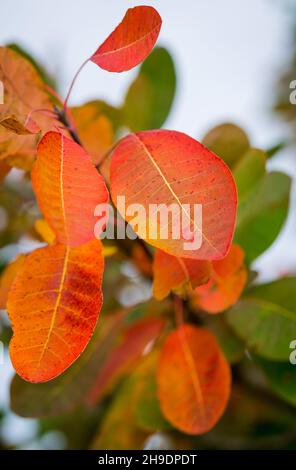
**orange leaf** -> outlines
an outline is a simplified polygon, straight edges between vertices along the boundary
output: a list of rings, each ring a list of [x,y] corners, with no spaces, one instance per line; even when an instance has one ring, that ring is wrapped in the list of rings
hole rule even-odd
[[[91,60],[103,69],[113,72],[120,72],[128,70],[134,67],[144,60],[150,53],[158,37],[162,22],[161,18],[157,11],[152,6],[138,6],[133,8],[128,9],[122,21],[92,56]]]
[[[161,352],[157,373],[158,393],[161,409],[166,419],[178,429],[186,433],[194,435],[207,432],[214,426],[224,412],[229,396],[231,379],[230,368],[213,335],[206,330],[188,325],[184,325],[169,335]]]
[[[36,231],[43,241],[44,241],[50,245],[54,243],[56,238],[54,233],[48,224],[45,219],[38,219],[37,221],[36,219],[34,226]]]
[[[13,365],[19,375],[26,380],[32,382],[45,382],[55,377],[61,373],[73,363],[85,348],[94,330],[102,303],[102,295],[101,286],[104,263],[102,253],[102,246],[100,240],[94,240],[75,249],[58,244],[38,249],[28,255],[12,286],[8,299],[7,307],[14,334],[10,344],[10,354]]]
[[[212,268],[211,278],[208,283],[195,289],[192,304],[210,313],[218,313],[228,308],[237,302],[244,288],[247,278],[247,271],[244,262],[244,251],[237,245],[232,245],[232,246],[228,254],[224,259],[217,261],[213,261]]]
[[[48,223],[55,233],[58,241],[71,246],[78,246],[94,238],[94,229],[97,219],[94,215],[95,206],[108,202],[108,192],[104,181],[95,168],[89,155],[76,143],[57,132],[48,132],[39,143],[37,151],[37,159],[34,165],[32,175],[32,182],[40,208]]]
[[[31,111],[39,109],[51,109],[52,105],[44,84],[34,66],[27,60],[19,54],[9,48],[4,47],[0,47],[0,80],[2,81],[4,90],[4,104],[0,106],[0,124],[7,129],[18,134],[26,134],[35,133],[47,123],[49,119],[35,112],[33,120],[30,115]]]
[[[27,170],[32,169],[32,163],[35,157],[36,146],[39,135],[33,133],[37,131],[37,127],[44,131],[50,129],[54,123],[53,119],[39,112],[34,112],[30,118],[31,112],[37,109],[52,109],[52,104],[47,92],[46,87],[33,65],[21,55],[9,48],[4,47],[0,47],[0,79],[3,84],[4,92],[4,105],[0,105],[0,121],[2,121],[2,125],[0,125],[0,161],[8,158],[7,163],[11,166],[15,166]]]
[[[231,173],[223,161],[197,141],[182,133],[174,131],[159,130],[141,132],[129,135],[120,141],[112,154],[110,178],[112,199],[117,208],[126,221],[131,223],[139,236],[151,244],[174,256],[197,259],[220,259],[226,255],[230,246],[234,230],[237,202],[236,187]],[[160,222],[155,209],[152,205],[164,204],[167,212],[171,204],[178,210],[184,226],[178,223],[173,226],[168,219],[164,222]],[[119,196],[125,196],[125,207],[129,208],[133,204],[141,205],[146,212],[136,224],[132,222],[135,215],[126,214],[125,208],[117,202]],[[202,219],[193,216],[193,210],[202,206]],[[176,237],[174,231],[177,225],[180,230],[180,238]],[[190,241],[191,246],[186,245]]]
[[[9,291],[14,280],[19,270],[23,264],[25,259],[25,255],[19,254],[13,261],[7,265],[2,274],[0,280],[0,309],[6,309],[6,305]]]
[[[114,133],[112,124],[108,117],[101,113],[96,104],[96,102],[91,102],[79,107],[71,108],[71,112],[76,125],[78,134],[85,149],[91,155],[93,163],[97,165],[100,161],[105,153],[111,146],[113,141]]]
[[[181,292],[187,287],[194,288],[202,284],[205,284],[209,279],[211,271],[211,264],[207,261],[201,261],[185,258],[178,258],[170,255],[158,249],[154,257],[153,268],[154,277],[153,284],[153,295],[158,300],[162,300],[169,295],[171,290]]]
[[[95,382],[88,395],[87,400],[90,404],[95,404],[110,387],[121,375],[125,373],[127,369],[133,365],[139,357],[143,354],[145,350],[159,335],[164,326],[164,320],[160,318],[149,318],[137,322],[130,326],[125,332],[120,342],[110,353],[104,365],[100,371]]]

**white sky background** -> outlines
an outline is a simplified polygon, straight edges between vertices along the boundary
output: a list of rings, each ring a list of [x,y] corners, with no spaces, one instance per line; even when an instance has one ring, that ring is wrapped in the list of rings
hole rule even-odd
[[[177,96],[173,110],[166,124],[167,128],[183,131],[196,138],[201,138],[209,128],[222,121],[232,121],[240,125],[249,133],[253,145],[267,148],[282,139],[288,132],[287,127],[269,112],[273,101],[273,88],[289,57],[292,19],[285,5],[295,5],[296,0],[160,0],[153,1],[102,0],[1,0],[0,15],[0,43],[17,42],[24,46],[58,78],[61,94],[65,95],[69,84],[78,67],[98,46],[122,19],[127,8],[142,3],[152,5],[159,11],[163,19],[163,26],[158,43],[167,47],[171,51],[177,67],[178,81]],[[70,103],[78,104],[90,99],[101,98],[115,105],[120,103],[129,84],[135,75],[135,71],[119,74],[111,74],[90,63],[82,72],[74,88]],[[263,279],[274,278],[278,273],[296,270],[296,247],[291,245],[296,232],[295,209],[277,243],[255,264],[262,270]],[[272,166],[296,175],[296,158],[290,151],[278,157]]]
[[[232,121],[240,125],[249,133],[253,145],[268,148],[283,138],[289,129],[270,112],[273,100],[273,88],[289,57],[290,49],[292,19],[284,8],[285,4],[296,4],[296,0],[161,0],[157,1],[93,0],[1,0],[0,11],[0,43],[17,42],[24,46],[58,78],[61,94],[65,95],[69,84],[78,67],[98,46],[120,21],[128,7],[143,3],[155,6],[163,18],[163,25],[158,44],[168,47],[174,58],[177,67],[178,81],[177,96],[174,108],[166,124],[167,128],[179,130],[199,139],[211,127],[218,123]],[[93,64],[88,64],[78,79],[70,102],[75,105],[94,98],[101,98],[115,105],[120,103],[129,84],[135,75],[135,71],[122,74],[111,74],[100,69]],[[282,273],[296,272],[296,196],[294,187],[293,199],[294,203],[288,222],[276,243],[255,263],[261,274],[261,280],[272,279]],[[26,439],[30,433],[34,435],[36,425],[34,421],[22,419],[9,413],[2,431],[9,443],[16,439],[16,431]],[[273,168],[282,169],[296,177],[296,159],[292,150],[281,154],[272,164]],[[0,405],[8,402],[8,385],[12,372],[8,357],[0,370]]]

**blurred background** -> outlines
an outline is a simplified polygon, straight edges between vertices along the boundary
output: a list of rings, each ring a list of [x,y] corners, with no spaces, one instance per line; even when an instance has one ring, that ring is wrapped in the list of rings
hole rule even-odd
[[[296,179],[296,160],[293,139],[295,135],[296,108],[288,103],[290,81],[296,78],[296,0],[250,0],[246,2],[234,0],[160,0],[143,2],[156,8],[162,17],[163,25],[158,44],[167,48],[172,56],[176,69],[177,78],[176,95],[171,111],[165,123],[166,128],[182,131],[200,140],[209,129],[220,123],[233,122],[245,130],[253,146],[268,150],[283,143],[287,144],[268,162],[269,168],[282,170]],[[79,66],[97,47],[119,22],[128,8],[142,2],[120,0],[71,0],[42,2],[35,0],[1,0],[0,44],[15,43],[20,45],[42,64],[55,79],[61,96],[65,96],[72,78]],[[68,445],[66,436],[59,428],[52,425],[40,432],[40,424],[37,420],[21,418],[9,411],[9,383],[13,374],[7,355],[4,362],[0,367],[0,406],[3,414],[0,431],[0,439],[6,447],[15,446],[22,448],[64,448]],[[114,106],[120,106],[128,88],[138,74],[137,70],[121,74],[110,74],[89,63],[83,70],[77,81],[69,103],[76,106],[93,99],[102,99]],[[289,215],[284,228],[274,244],[254,262],[254,269],[258,270],[260,280],[271,280],[282,274],[296,274],[296,194],[294,182]]]

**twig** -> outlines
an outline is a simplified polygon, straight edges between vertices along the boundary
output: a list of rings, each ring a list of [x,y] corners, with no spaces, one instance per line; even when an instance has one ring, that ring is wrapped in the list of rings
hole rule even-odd
[[[74,141],[82,147],[82,143],[78,135],[76,130],[74,129],[67,116],[67,114],[64,108],[60,109],[55,106],[54,109],[57,116],[59,120],[65,127],[68,131]]]

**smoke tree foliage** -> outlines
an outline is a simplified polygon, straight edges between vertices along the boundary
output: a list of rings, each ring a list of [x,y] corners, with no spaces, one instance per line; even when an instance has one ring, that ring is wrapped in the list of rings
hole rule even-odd
[[[0,106],[0,149],[1,205],[7,216],[7,223],[0,235],[1,248],[27,237],[43,243],[28,254],[21,254],[2,267],[0,290],[1,308],[7,310],[13,334],[5,327],[11,361],[16,373],[11,385],[11,407],[19,416],[41,418],[48,428],[60,429],[67,434],[70,447],[88,446],[97,449],[141,449],[153,433],[160,432],[176,447],[227,447],[225,435],[245,434],[246,429],[273,416],[269,396],[296,405],[295,374],[289,361],[291,342],[296,339],[296,278],[285,277],[268,284],[258,285],[250,264],[271,246],[283,227],[289,208],[290,178],[283,173],[266,171],[266,152],[252,146],[246,133],[234,124],[225,123],[209,131],[200,142],[178,131],[161,129],[173,103],[176,84],[174,64],[168,50],[155,46],[163,20],[153,7],[139,6],[128,10],[123,20],[82,66],[90,62],[109,72],[123,72],[141,64],[137,76],[118,109],[98,99],[73,108],[67,105],[76,74],[64,102],[55,90],[55,81],[19,45],[0,47],[0,78],[4,87],[4,104]],[[143,229],[144,219],[134,230],[134,239],[99,240],[94,235],[96,205],[112,202],[115,207],[122,194],[127,204],[138,203],[147,208],[152,204],[190,204],[203,204],[203,218],[200,248],[184,251],[183,239],[175,240],[170,228],[166,239],[150,237]],[[134,292],[139,285],[152,287],[152,295],[147,301],[131,307],[123,304],[124,292]],[[253,397],[256,374],[262,374],[261,387],[268,398]],[[289,430],[290,412],[281,401],[281,424]],[[74,438],[70,428],[77,418],[85,434]],[[13,167],[23,170],[21,179],[16,184],[8,178]],[[118,208],[127,225],[132,219]],[[191,215],[186,213],[188,226],[192,225]],[[248,445],[252,446],[254,437],[248,436]],[[156,230],[163,228],[157,220]]]

